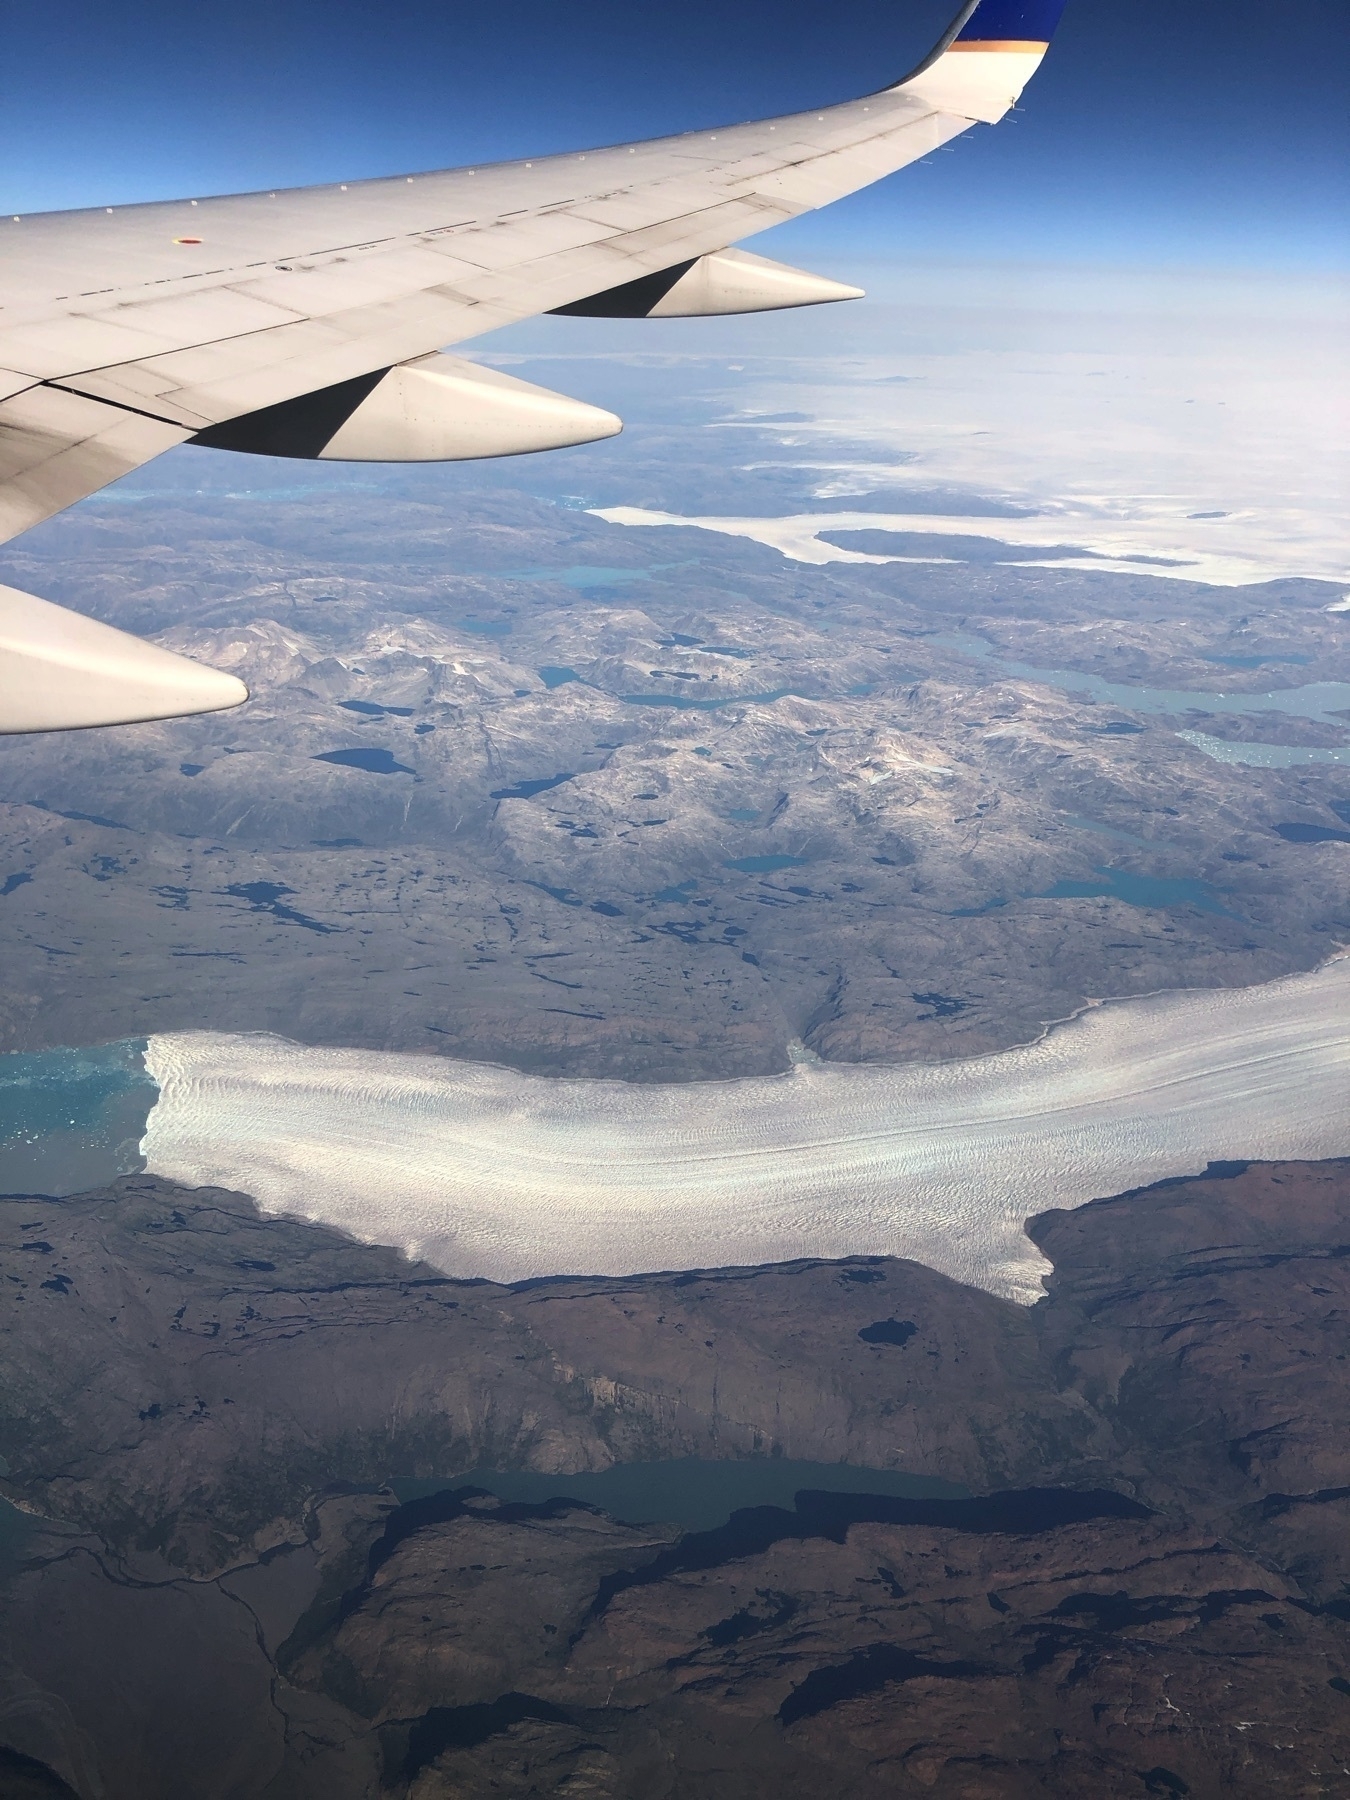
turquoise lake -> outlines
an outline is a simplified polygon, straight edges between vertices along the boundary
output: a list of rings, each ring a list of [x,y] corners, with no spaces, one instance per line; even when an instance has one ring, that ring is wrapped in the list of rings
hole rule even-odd
[[[1162,909],[1181,906],[1224,917],[1241,920],[1244,916],[1223,905],[1211,884],[1192,878],[1154,877],[1102,865],[1095,872],[1095,878],[1059,880],[1041,894],[1027,897],[1058,899],[1109,897],[1139,908]]]
[[[90,1049],[61,1048],[0,1056],[0,1193],[38,1193],[59,1196],[86,1191],[144,1166],[138,1147],[159,1089],[143,1068],[144,1039],[123,1041]]]
[[[1270,713],[1343,725],[1350,710],[1350,682],[1316,682],[1259,693],[1234,693],[1133,686],[1077,671],[1041,668],[1001,656],[988,641],[968,633],[933,634],[928,640],[975,659],[993,662],[1006,674],[1141,714],[1183,714],[1193,711],[1234,715]],[[1350,763],[1350,750],[1232,742],[1195,731],[1180,731],[1177,735],[1220,762],[1261,767],[1291,767],[1328,763]]]

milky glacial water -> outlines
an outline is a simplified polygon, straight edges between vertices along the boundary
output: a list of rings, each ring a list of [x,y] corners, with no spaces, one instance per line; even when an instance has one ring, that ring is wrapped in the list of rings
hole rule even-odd
[[[1261,768],[1289,768],[1321,764],[1350,765],[1350,748],[1325,748],[1278,745],[1224,740],[1205,733],[1185,730],[1175,733],[1178,737],[1190,743],[1214,760],[1223,763]]]
[[[309,1049],[266,1034],[172,1033],[150,1038],[145,1065],[161,1089],[141,1147],[150,1171],[190,1185],[218,1184],[253,1194],[265,1211],[324,1222],[363,1240],[398,1246],[452,1275],[511,1280],[558,1274],[614,1274],[861,1254],[909,1256],[961,1280],[1030,1304],[1050,1267],[1022,1231],[1027,1216],[1203,1168],[1208,1160],[1350,1155],[1350,957],[1308,974],[1253,988],[1183,992],[1095,1007],[1026,1048],[954,1063],[884,1067],[799,1063],[783,1076],[672,1085],[539,1078],[492,1066],[354,1049]]]
[[[142,1168],[138,1145],[157,1092],[144,1066],[145,1039],[121,1041],[93,1048],[55,1048],[37,1052],[0,1054],[0,1194],[38,1194],[62,1196],[85,1191]]]
[[[1093,674],[1067,669],[1043,668],[1000,655],[987,640],[969,633],[931,633],[928,642],[949,647],[975,658],[992,660],[1006,674],[1074,694],[1084,693],[1097,701],[1142,714],[1182,714],[1191,710],[1239,716],[1274,712],[1291,717],[1339,723],[1350,708],[1350,683],[1325,681],[1269,690],[1262,693],[1172,689],[1115,682]],[[1194,743],[1204,735],[1184,732],[1179,734]]]

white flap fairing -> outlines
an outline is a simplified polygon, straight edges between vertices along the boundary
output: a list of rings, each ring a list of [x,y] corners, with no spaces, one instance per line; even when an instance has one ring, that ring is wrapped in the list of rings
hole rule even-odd
[[[24,733],[138,722],[229,709],[248,699],[248,689],[237,678],[16,589],[0,587],[0,733]]]

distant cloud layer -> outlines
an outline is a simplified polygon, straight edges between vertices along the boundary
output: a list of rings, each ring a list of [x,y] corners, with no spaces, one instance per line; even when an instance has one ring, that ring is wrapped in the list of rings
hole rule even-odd
[[[1297,577],[1342,583],[1350,578],[1350,438],[1345,401],[1350,371],[1342,282],[1055,267],[935,264],[903,270],[875,265],[868,302],[799,315],[620,330],[569,338],[556,319],[529,323],[489,339],[482,353],[529,373],[534,356],[555,364],[540,376],[567,379],[559,361],[609,368],[606,400],[631,417],[622,389],[683,388],[688,417],[713,415],[710,454],[742,472],[798,469],[820,504],[770,518],[726,508],[599,507],[602,517],[626,525],[686,524],[761,541],[804,563],[904,560],[1004,561],[1240,586]],[[847,538],[861,530],[925,536],[928,544],[891,547]]]

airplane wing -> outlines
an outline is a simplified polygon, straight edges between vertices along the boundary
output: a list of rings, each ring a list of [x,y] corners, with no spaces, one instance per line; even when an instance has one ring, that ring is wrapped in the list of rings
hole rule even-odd
[[[183,442],[282,455],[367,460],[429,460],[505,454],[591,440],[621,429],[613,415],[440,352],[500,326],[547,311],[612,316],[670,316],[756,310],[854,297],[858,291],[727,248],[739,240],[852,192],[921,158],[979,122],[996,123],[1013,105],[1043,56],[1065,0],[969,0],[933,52],[904,80],[856,101],[754,123],[521,162],[293,190],[37,215],[0,222],[0,543]],[[64,647],[46,608],[38,628],[0,592],[0,730],[55,729],[116,721],[116,682],[130,678],[126,638],[110,675],[97,639],[75,630]],[[156,649],[154,666],[121,716],[137,720],[238,704],[244,692],[211,687],[187,658],[177,692]],[[56,644],[69,679],[38,678]]]

